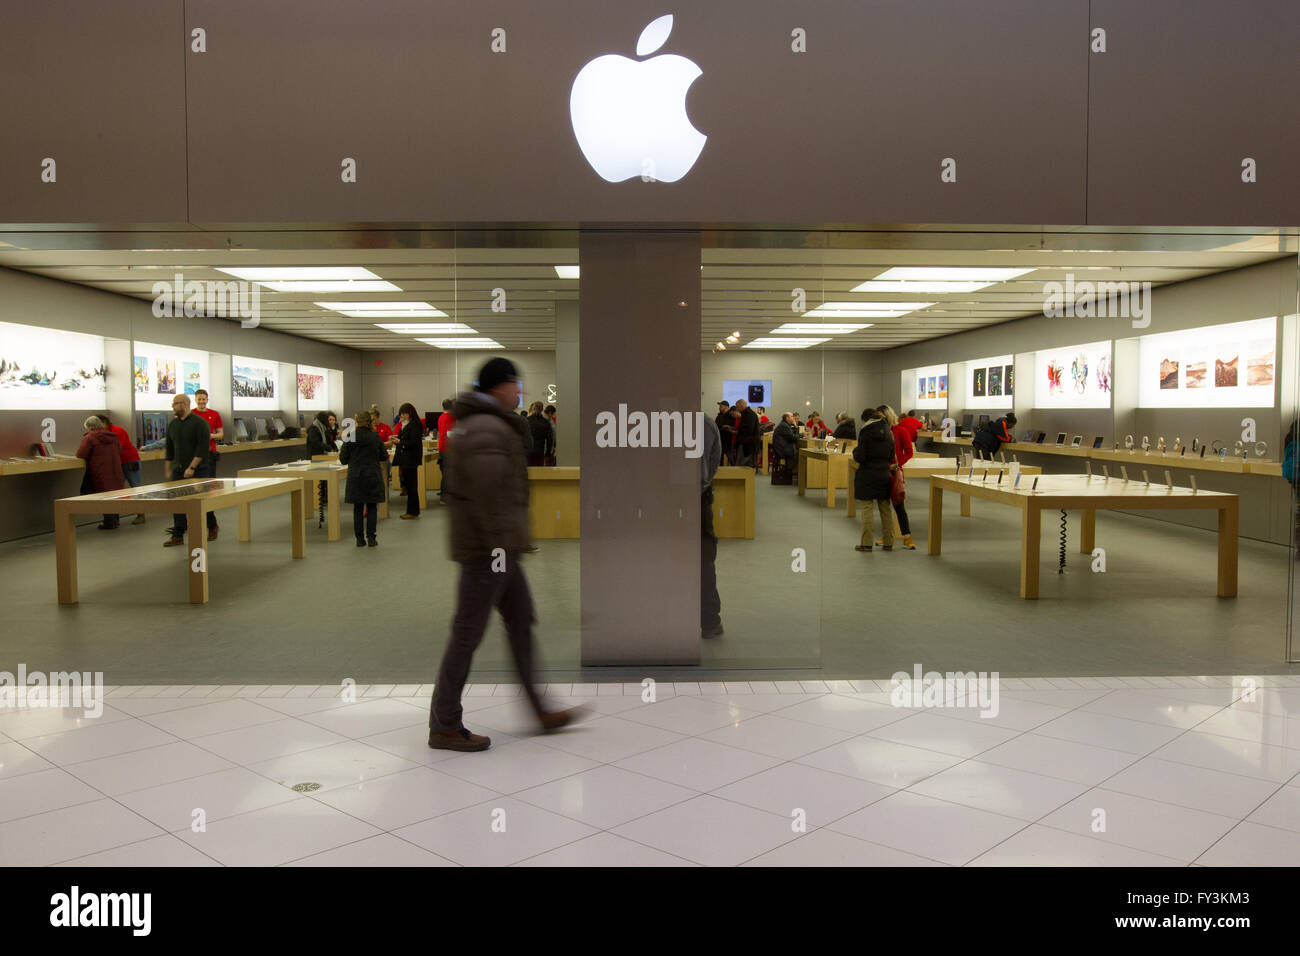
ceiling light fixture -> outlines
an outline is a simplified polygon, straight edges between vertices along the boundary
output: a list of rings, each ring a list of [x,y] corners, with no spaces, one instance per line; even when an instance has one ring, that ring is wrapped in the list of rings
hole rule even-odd
[[[436,334],[457,333],[478,334],[476,330],[464,323],[412,323],[408,324],[398,323],[394,324],[378,323],[372,323],[377,327],[392,332],[402,334]]]
[[[426,302],[394,301],[359,301],[355,302],[337,301],[318,302],[313,305],[355,318],[382,318],[386,317],[409,318],[445,318],[448,314]]]
[[[841,319],[852,318],[891,318],[904,316],[912,312],[937,304],[933,302],[848,302],[838,301],[824,303],[803,314],[804,317]]]
[[[553,267],[558,277],[564,279],[579,279],[580,267],[575,265],[557,265]]]
[[[775,329],[771,330],[771,334],[845,334],[872,327],[873,323],[853,324],[821,323],[786,323]]]
[[[444,349],[467,349],[478,350],[503,348],[503,346],[490,338],[421,338],[415,340]]]
[[[831,341],[827,338],[805,338],[783,337],[776,338],[760,337],[742,347],[746,349],[776,349],[785,348],[790,349],[805,348]]]
[[[880,292],[965,293],[977,291],[1002,282],[1017,278],[1035,270],[1031,268],[930,267],[895,267],[853,288],[852,292]]]

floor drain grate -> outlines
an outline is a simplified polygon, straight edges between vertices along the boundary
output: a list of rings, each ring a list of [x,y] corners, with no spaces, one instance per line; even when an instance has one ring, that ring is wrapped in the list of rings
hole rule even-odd
[[[320,789],[321,785],[315,782],[307,782],[293,785],[291,789],[297,792],[311,792]]]

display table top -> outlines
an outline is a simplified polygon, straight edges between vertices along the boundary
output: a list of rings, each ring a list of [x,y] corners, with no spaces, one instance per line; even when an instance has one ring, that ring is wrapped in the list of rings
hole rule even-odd
[[[320,475],[346,473],[348,467],[335,461],[307,461],[306,460],[241,469],[236,473],[240,477],[266,476],[271,477],[300,477],[310,478]]]
[[[1139,478],[1126,481],[1113,477],[1108,480],[1100,476],[1072,475],[1041,475],[1035,488],[1033,479],[1021,478],[1019,487],[1012,488],[1005,479],[999,484],[978,475],[973,478],[964,474],[959,477],[935,474],[931,481],[943,489],[1025,508],[1030,499],[1046,507],[1063,509],[1102,508],[1113,510],[1168,508],[1222,508],[1229,499],[1235,501],[1238,495],[1153,483],[1148,485]]]
[[[282,478],[229,478],[180,480],[141,486],[134,488],[60,499],[55,502],[56,511],[63,510],[75,513],[171,513],[177,509],[178,504],[196,501],[227,507],[301,487],[300,479],[286,477]]]

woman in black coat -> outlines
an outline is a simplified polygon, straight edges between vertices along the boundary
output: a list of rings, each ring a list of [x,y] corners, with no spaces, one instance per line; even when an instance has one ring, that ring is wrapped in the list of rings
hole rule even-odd
[[[377,521],[378,505],[386,499],[387,491],[383,468],[387,460],[387,449],[372,427],[372,415],[363,411],[355,414],[355,440],[343,443],[339,455],[339,462],[348,466],[344,501],[354,505],[354,530],[358,547],[377,547]]]
[[[881,412],[875,409],[868,409],[863,412],[864,426],[860,432],[853,456],[858,465],[854,483],[854,495],[861,513],[861,543],[854,550],[871,551],[874,538],[874,510],[879,509],[883,528],[883,550],[892,552],[894,540],[891,489],[892,472],[897,468],[895,462],[895,441],[888,423]]]
[[[399,468],[401,481],[406,492],[407,507],[402,519],[414,519],[420,517],[421,505],[418,484],[418,469],[423,461],[423,429],[414,405],[406,403],[399,408],[399,418],[402,423],[393,454],[392,465]]]

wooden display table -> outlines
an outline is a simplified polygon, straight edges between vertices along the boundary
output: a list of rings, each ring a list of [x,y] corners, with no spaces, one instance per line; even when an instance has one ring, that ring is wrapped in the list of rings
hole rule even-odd
[[[957,459],[926,458],[919,461],[914,456],[904,467],[905,479],[929,480],[932,476],[941,474],[956,476]],[[985,472],[989,473],[988,480],[996,482],[998,471],[1007,471],[1007,476],[1003,478],[1004,484],[1009,478],[1009,465],[997,462],[974,462],[976,480],[981,480]],[[849,460],[848,487],[849,491],[846,513],[849,518],[857,515],[857,505],[853,492],[854,478],[859,465],[855,460]],[[970,495],[962,494],[960,498],[960,512],[962,516],[970,516]],[[1020,469],[1022,474],[1037,475],[1042,473],[1041,467],[1021,464]],[[964,474],[970,469],[964,469]]]
[[[755,491],[755,470],[744,466],[721,466],[713,478],[713,523],[715,535],[719,538],[754,539]]]
[[[1038,598],[1040,555],[1041,519],[1042,511],[1080,510],[1082,515],[1079,551],[1090,555],[1095,546],[1096,510],[1139,510],[1198,509],[1218,511],[1218,565],[1217,594],[1221,597],[1237,596],[1238,538],[1238,495],[1162,485],[1078,475],[1039,476],[1037,489],[1031,490],[1033,479],[1021,478],[1019,489],[1008,488],[1005,477],[1001,485],[980,480],[976,478],[935,475],[930,482],[929,554],[941,554],[943,494],[945,490],[1019,508],[1022,514],[1020,597]]]
[[[78,603],[76,533],[74,516],[80,514],[186,514],[188,539],[185,555],[187,559],[190,603],[207,603],[208,595],[206,513],[236,506],[240,509],[240,541],[249,541],[245,513],[252,502],[283,494],[290,495],[292,557],[304,558],[305,540],[303,510],[303,488],[301,480],[260,478],[256,479],[189,479],[142,486],[138,488],[60,499],[54,502],[54,513],[58,600],[61,605]]]
[[[312,511],[312,495],[314,483],[324,481],[327,485],[327,501],[326,505],[327,537],[329,541],[341,540],[340,504],[342,497],[342,483],[346,480],[347,466],[327,461],[295,462],[238,470],[236,478],[293,478],[302,482],[304,487],[303,514],[308,518]],[[252,520],[245,507],[240,509],[240,541],[248,540],[247,525]],[[381,505],[381,514],[386,512],[386,503]]]
[[[528,468],[530,486],[529,513],[530,536],[535,539],[580,538],[580,488],[578,467],[543,467],[533,466]]]
[[[820,463],[820,469],[824,474],[825,506],[834,509],[837,487],[848,487],[848,462],[852,460],[852,455],[847,453],[823,451],[800,447],[798,454],[798,495],[804,496],[808,487],[818,488],[822,486],[817,483],[817,475],[811,472],[810,463]]]

